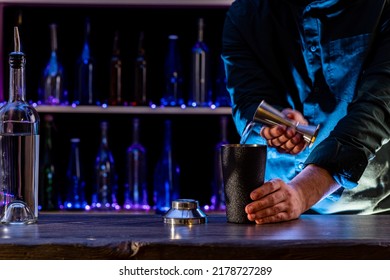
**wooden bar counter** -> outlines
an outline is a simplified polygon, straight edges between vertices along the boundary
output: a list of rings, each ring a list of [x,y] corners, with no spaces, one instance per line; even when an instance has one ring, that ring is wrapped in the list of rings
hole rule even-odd
[[[390,259],[390,216],[386,215],[369,216],[349,215],[303,215],[299,219],[284,223],[265,225],[247,225],[227,223],[224,214],[209,214],[207,224],[187,226],[175,226],[164,224],[161,216],[153,214],[109,213],[48,213],[40,213],[38,224],[17,226],[13,225],[0,225],[0,259],[35,259],[39,260],[64,259],[82,260],[101,259],[109,260],[122,259],[180,259],[184,260],[209,259],[269,259],[273,260],[288,259],[304,260],[309,259],[341,259]]]

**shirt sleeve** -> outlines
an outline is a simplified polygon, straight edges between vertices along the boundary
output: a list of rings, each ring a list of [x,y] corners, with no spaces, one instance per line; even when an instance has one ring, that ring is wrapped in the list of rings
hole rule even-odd
[[[327,138],[316,146],[307,159],[305,164],[315,164],[328,170],[333,176],[338,183],[347,188],[351,188],[357,185],[359,180],[368,164],[368,161],[374,158],[376,153],[390,138],[390,23],[390,15],[389,8],[385,8],[383,12],[377,28],[378,31],[371,47],[369,55],[359,84],[354,98],[348,107],[348,111],[345,117],[341,119]]]
[[[229,9],[225,21],[222,38],[222,58],[224,61],[227,80],[227,88],[231,97],[233,118],[240,136],[250,120],[251,121],[258,106],[263,99],[277,108],[282,108],[289,107],[282,83],[274,77],[281,77],[273,56],[274,52],[270,50],[272,44],[263,38],[271,38],[275,36],[271,28],[263,28],[256,33],[250,33],[254,25],[268,24],[258,22],[261,17],[256,16],[255,13],[262,13],[262,8],[256,5],[251,1],[244,1],[236,0]],[[273,34],[262,34],[262,32],[268,32]]]

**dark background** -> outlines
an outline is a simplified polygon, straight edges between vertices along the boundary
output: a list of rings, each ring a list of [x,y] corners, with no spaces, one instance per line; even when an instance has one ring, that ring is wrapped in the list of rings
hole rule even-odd
[[[23,20],[20,29],[22,48],[26,55],[27,99],[32,102],[37,100],[42,72],[50,56],[50,39],[49,24],[56,23],[58,39],[58,57],[66,72],[68,90],[71,97],[73,93],[76,60],[80,55],[83,47],[85,18],[89,17],[91,21],[91,53],[95,60],[97,71],[96,82],[99,95],[103,99],[108,96],[109,79],[109,64],[112,52],[114,34],[117,29],[120,34],[120,45],[124,78],[123,82],[124,96],[132,90],[133,65],[137,52],[138,39],[140,31],[145,31],[145,46],[148,63],[148,93],[151,100],[158,104],[164,87],[163,67],[168,44],[168,34],[178,34],[184,74],[184,89],[188,88],[191,54],[191,49],[197,38],[197,19],[203,16],[205,23],[204,40],[209,47],[211,60],[211,79],[215,86],[216,73],[220,62],[221,36],[224,18],[227,8],[219,7],[162,7],[60,6],[44,6],[40,5],[18,6],[9,5],[4,8],[3,47],[4,51],[4,96],[8,96],[8,71],[7,54],[13,49],[13,28],[17,23],[20,12]],[[173,138],[174,154],[181,168],[181,197],[197,199],[201,205],[209,203],[213,173],[214,147],[220,140],[220,115],[140,115],[140,140],[147,150],[150,201],[152,197],[154,167],[163,150],[164,120],[168,118],[173,120]],[[92,192],[93,166],[100,139],[100,121],[109,121],[109,144],[114,156],[118,173],[120,186],[119,198],[121,199],[125,174],[125,155],[132,138],[131,121],[134,116],[126,114],[66,114],[54,113],[55,129],[53,133],[54,158],[57,172],[56,185],[60,192],[65,191],[65,174],[70,154],[70,139],[76,137],[80,138],[81,154],[85,176],[87,180],[87,195],[89,199]],[[229,115],[229,142],[237,142],[239,138]],[[41,129],[41,145],[46,137]],[[43,116],[41,112],[41,128],[43,127]]]

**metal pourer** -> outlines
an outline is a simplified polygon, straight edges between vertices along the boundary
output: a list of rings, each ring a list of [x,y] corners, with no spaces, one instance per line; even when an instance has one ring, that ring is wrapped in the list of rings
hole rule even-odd
[[[14,27],[14,51],[16,52],[20,52],[20,38],[19,34],[18,27]]]

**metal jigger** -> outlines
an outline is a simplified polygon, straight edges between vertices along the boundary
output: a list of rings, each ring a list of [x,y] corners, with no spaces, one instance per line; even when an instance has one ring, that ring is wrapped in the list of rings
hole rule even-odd
[[[317,126],[307,125],[303,125],[288,118],[279,111],[268,104],[263,100],[258,107],[254,115],[253,120],[255,122],[262,123],[266,125],[279,125],[281,124],[295,129],[298,133],[302,134],[305,141],[309,143],[310,147],[316,139],[319,129],[319,125]]]

